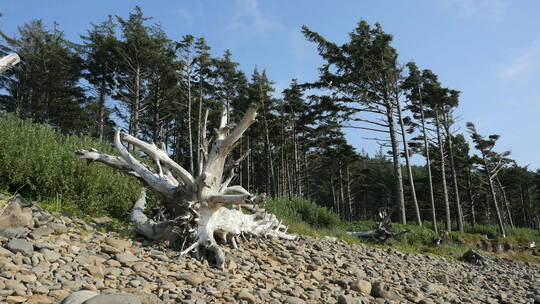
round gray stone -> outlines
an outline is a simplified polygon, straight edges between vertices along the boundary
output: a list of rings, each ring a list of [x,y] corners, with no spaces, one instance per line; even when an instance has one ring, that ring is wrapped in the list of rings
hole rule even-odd
[[[15,253],[20,252],[26,255],[30,255],[33,253],[34,249],[33,250],[33,245],[27,241],[23,239],[12,239],[8,244],[7,246],[9,250]]]
[[[83,304],[120,304],[118,303],[127,304],[142,304],[141,300],[137,297],[131,294],[121,293],[112,293],[114,294],[100,295],[96,296],[83,302]]]
[[[98,294],[97,292],[90,291],[84,290],[82,291],[78,291],[73,293],[64,299],[61,303],[62,304],[81,304],[85,302],[87,300],[92,298],[99,295]]]

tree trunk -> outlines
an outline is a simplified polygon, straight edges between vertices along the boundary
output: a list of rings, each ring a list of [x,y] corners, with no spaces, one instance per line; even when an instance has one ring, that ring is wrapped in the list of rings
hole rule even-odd
[[[527,211],[529,219],[529,225],[532,229],[533,227],[533,218],[534,216],[532,212],[531,200],[530,189],[529,187],[526,187],[526,193]]]
[[[416,193],[414,180],[411,166],[410,161],[409,150],[405,127],[402,115],[401,106],[399,99],[396,103],[397,107],[397,112],[402,135],[403,144],[407,170],[409,180],[409,184],[411,188],[411,193],[415,210],[416,220],[418,226],[422,227],[422,222],[417,198]]]
[[[493,206],[495,210],[497,218],[499,229],[500,232],[503,238],[506,237],[505,229],[501,214],[498,205],[495,190],[493,183],[493,180],[492,173],[488,165],[488,162],[485,154],[482,150],[482,155],[484,164],[489,186],[490,192],[492,199]]]
[[[406,224],[406,215],[404,195],[402,175],[401,168],[400,158],[399,145],[397,137],[397,132],[395,123],[393,109],[391,106],[387,106],[387,119],[392,149],[393,162],[394,174],[394,180],[396,192],[398,203],[400,223],[402,224]]]
[[[311,196],[309,184],[308,173],[308,161],[307,152],[305,149],[303,153],[304,163],[304,178],[306,198],[309,200]]]
[[[448,119],[445,119],[444,126],[446,131],[448,143],[448,149],[450,164],[451,174],[453,182],[455,199],[455,205],[457,216],[457,222],[459,232],[464,232],[462,211],[459,193],[459,189],[458,185],[457,176],[455,168],[453,153],[452,136],[450,129],[449,122],[448,124]]]
[[[441,161],[441,174],[443,190],[443,196],[445,205],[446,225],[446,230],[450,232],[451,230],[451,223],[450,208],[449,203],[447,186],[446,179],[446,175],[444,155],[444,147],[440,130],[440,122],[438,108],[435,108],[435,119],[437,138],[438,142]]]
[[[192,121],[192,106],[191,77],[191,67],[189,68],[188,77],[188,118],[187,122],[188,128],[188,133],[189,153],[188,151],[189,159],[190,173],[195,174],[194,168],[193,147],[193,142]]]
[[[332,177],[333,174],[331,173],[330,181],[331,185],[331,189],[333,200],[334,210],[341,218],[341,214],[339,206],[339,202],[338,202],[336,193],[334,185],[334,181]]]
[[[339,182],[340,194],[339,192],[340,197],[340,201],[342,205],[343,215],[344,213],[344,219],[349,220],[349,214],[347,214],[347,210],[345,207],[345,199],[344,192],[342,168],[341,162],[338,163],[339,175]]]
[[[198,111],[197,138],[197,163],[199,164],[201,163],[202,153],[201,148],[202,150],[202,132],[203,128],[202,123],[202,112],[203,90],[203,85],[202,76],[203,75],[199,74],[199,94]],[[202,168],[198,168],[197,174],[201,174],[202,170]],[[240,181],[242,182],[242,180],[240,177]],[[242,171],[241,169],[240,172]]]
[[[510,205],[509,201],[508,201],[506,193],[498,176],[497,175],[496,179],[499,189],[501,192],[505,206],[506,212],[508,216],[508,221],[509,223],[512,228],[515,228],[514,223],[512,216]]]
[[[475,201],[472,192],[472,181],[471,170],[470,165],[468,171],[468,176],[467,180],[468,184],[468,193],[470,205],[471,217],[471,225],[472,227],[476,226],[475,209],[475,205],[474,207]]]
[[[104,135],[105,115],[105,110],[106,88],[106,83],[104,78],[103,78],[99,89],[98,108],[98,136],[99,140],[103,140]]]
[[[530,221],[528,215],[527,209],[524,197],[524,193],[523,186],[521,183],[519,186],[520,198],[522,206],[523,218],[525,228],[526,227],[530,226]]]
[[[353,202],[351,191],[351,185],[349,165],[347,165],[346,168],[347,182],[346,180],[347,188],[347,195],[349,208],[349,212],[350,216],[349,219],[350,221],[354,220],[353,205],[352,200]]]
[[[436,214],[435,202],[434,197],[433,180],[432,176],[430,156],[429,149],[429,145],[427,137],[427,133],[426,126],[424,108],[421,97],[421,92],[419,89],[420,97],[420,104],[421,118],[422,132],[424,144],[424,151],[426,159],[426,164],[428,175],[428,183],[430,199],[432,216],[432,228],[438,236],[438,228]]]
[[[266,192],[272,194],[270,195],[274,194],[278,191],[275,189],[276,185],[274,167],[269,134],[267,115],[267,111],[265,101],[263,98],[262,86],[259,84],[260,95],[263,108],[262,114],[263,118],[263,122],[265,141],[265,148],[267,161],[266,163],[267,172]]]
[[[130,122],[130,127],[129,133],[137,137],[139,134],[139,121],[141,102],[141,70],[139,66],[137,66],[135,76],[135,91],[134,93],[135,97],[133,101],[131,117]]]
[[[296,184],[295,190],[295,194],[302,197],[303,193],[301,178],[301,174],[299,165],[298,148],[297,136],[295,127],[296,125],[294,121],[294,114],[293,116],[293,120],[292,124],[293,126],[292,130],[293,134],[294,164],[294,172],[295,186]]]

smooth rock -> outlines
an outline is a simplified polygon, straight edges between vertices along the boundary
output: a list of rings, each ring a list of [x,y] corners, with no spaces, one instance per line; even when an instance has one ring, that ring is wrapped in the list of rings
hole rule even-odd
[[[30,237],[34,238],[32,239],[37,239],[43,236],[47,236],[53,234],[54,232],[51,228],[44,226],[42,226],[35,229],[30,233]]]
[[[89,299],[82,303],[87,304],[121,304],[119,303],[126,304],[142,304],[142,302],[139,298],[134,295],[125,293],[113,293],[111,294],[99,295]]]
[[[122,264],[133,263],[139,261],[139,258],[138,258],[130,252],[128,251],[127,251],[123,253],[116,254],[116,260],[120,262]]]
[[[257,303],[255,296],[248,292],[248,291],[244,289],[239,293],[238,297],[242,300],[244,300],[251,304]]]
[[[5,282],[4,280],[5,287],[6,289],[15,291],[16,292],[22,291],[22,292],[26,291],[26,286],[19,281],[15,280],[6,280]]]
[[[0,256],[9,256],[13,255],[13,252],[12,252],[8,250],[3,247],[0,246]]]
[[[106,242],[108,245],[113,247],[122,251],[126,250],[127,248],[131,246],[131,242],[129,241],[117,239],[115,239],[109,238],[111,239],[107,239]]]
[[[58,234],[63,234],[67,232],[67,226],[63,224],[55,223],[50,222],[49,224],[48,222],[46,227],[47,227],[53,231],[53,233]]]
[[[102,217],[92,219],[93,222],[99,225],[103,225],[112,222],[112,219],[106,216],[102,216]]]
[[[9,239],[14,238],[23,238],[28,234],[29,230],[25,227],[8,227],[10,228],[2,229],[0,231],[0,236],[2,236]]]
[[[61,300],[67,297],[70,293],[68,290],[58,289],[56,290],[52,290],[49,292],[49,296],[54,298],[55,300],[59,302]]]
[[[177,277],[181,280],[183,280],[189,284],[193,286],[196,286],[200,284],[204,281],[204,278],[198,275],[194,274],[182,274]]]
[[[58,253],[48,249],[42,249],[41,252],[43,254],[43,258],[47,261],[50,262],[54,262],[60,259],[61,255]]]
[[[26,302],[27,298],[26,297],[18,296],[8,296],[6,299],[7,303],[19,303]]]
[[[371,293],[372,287],[370,282],[363,280],[356,280],[351,283],[351,288],[356,291],[366,295],[370,295]]]
[[[387,285],[383,282],[379,281],[380,282],[375,282],[372,286],[372,288],[371,295],[375,297],[382,298],[395,301],[399,301],[403,298],[395,291],[389,286]]]
[[[285,299],[284,303],[289,304],[305,304],[305,301],[297,297],[294,297],[290,296]]]
[[[338,298],[338,304],[362,304],[362,301],[359,299],[357,299],[351,295],[347,295],[341,294]]]
[[[29,298],[27,302],[29,304],[50,304],[57,303],[54,299],[44,294],[37,294],[39,295],[34,295]]]
[[[14,253],[20,252],[26,255],[30,255],[33,253],[34,249],[33,250],[33,245],[27,241],[23,239],[13,239],[8,243],[7,248]]]
[[[87,300],[99,295],[97,292],[96,292],[84,290],[82,291],[78,291],[73,293],[67,297],[62,300],[61,304],[81,304]]]
[[[23,212],[20,205],[16,202],[12,202],[5,208],[3,213],[0,217],[0,229],[12,228],[21,227],[31,227],[33,223],[32,214],[27,212]]]

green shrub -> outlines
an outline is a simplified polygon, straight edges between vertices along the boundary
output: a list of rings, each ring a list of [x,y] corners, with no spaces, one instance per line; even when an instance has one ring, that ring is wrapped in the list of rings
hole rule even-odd
[[[284,219],[293,220],[291,221],[299,220],[304,222],[310,226],[318,228],[331,228],[339,225],[341,221],[338,215],[324,207],[319,206],[312,202],[299,197],[294,197],[290,199],[278,198],[274,199],[270,198],[265,205],[265,209],[274,214],[279,218]]]
[[[466,233],[477,234],[485,235],[490,239],[494,239],[499,237],[499,230],[497,226],[495,225],[479,225],[471,226],[467,224],[463,226]]]
[[[46,206],[61,210],[68,210],[79,214],[92,215],[110,215],[114,217],[122,217],[131,207],[139,192],[138,182],[113,169],[98,163],[90,164],[77,158],[73,152],[79,149],[88,149],[93,147],[105,153],[114,153],[111,145],[88,137],[70,136],[61,135],[48,125],[42,124],[35,124],[27,120],[21,120],[10,114],[0,114],[0,186],[2,190],[12,192],[17,191],[28,199],[41,201]]]

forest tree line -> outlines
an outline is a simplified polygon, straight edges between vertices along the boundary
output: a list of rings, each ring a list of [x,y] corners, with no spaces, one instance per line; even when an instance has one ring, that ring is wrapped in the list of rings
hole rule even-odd
[[[239,120],[251,101],[261,103],[258,122],[250,128],[235,149],[231,159],[242,159],[236,182],[249,191],[279,197],[301,196],[333,210],[347,221],[372,219],[380,206],[393,208],[396,219],[403,223],[410,221],[431,226],[435,231],[462,230],[464,225],[496,223],[504,236],[506,226],[540,227],[540,172],[518,164],[496,146],[499,135],[479,134],[473,123],[467,123],[467,133],[457,133],[455,111],[460,101],[460,91],[444,86],[432,70],[419,68],[414,62],[400,62],[390,34],[384,32],[380,25],[360,21],[343,45],[331,42],[307,27],[301,28],[305,38],[315,44],[324,63],[319,69],[319,79],[308,83],[293,78],[288,89],[278,92],[264,70],[254,69],[250,76],[241,71],[228,50],[218,56],[213,55],[204,38],[186,34],[175,41],[137,7],[126,18],[111,15],[103,22],[91,25],[78,42],[69,41],[56,22],[50,29],[40,20],[33,20],[21,26],[16,37],[11,37],[1,32],[0,56],[16,51],[22,59],[21,63],[0,76],[0,109],[39,123],[48,123],[62,133],[91,136],[109,142],[115,128],[122,126],[131,134],[165,147],[175,160],[194,175],[202,170],[198,166],[205,137],[213,136],[202,131],[206,121],[213,130],[221,107],[226,106],[235,121]],[[381,150],[374,155],[356,151],[345,139],[344,128],[370,131]],[[412,154],[421,155],[426,163],[420,165],[411,163]],[[475,144],[470,148],[467,137]]]

